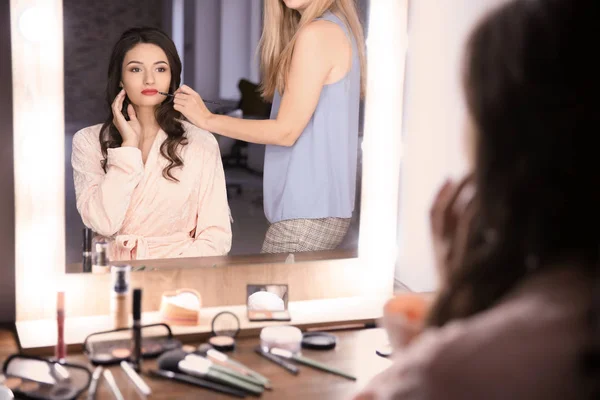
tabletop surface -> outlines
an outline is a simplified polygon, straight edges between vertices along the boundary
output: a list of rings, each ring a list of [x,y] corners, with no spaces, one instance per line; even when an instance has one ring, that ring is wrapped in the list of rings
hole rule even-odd
[[[300,372],[296,377],[279,366],[255,353],[254,348],[260,343],[257,337],[238,339],[235,351],[228,353],[230,357],[265,376],[271,381],[273,388],[264,392],[260,398],[293,400],[298,399],[348,399],[368,382],[371,378],[391,364],[391,360],[377,356],[376,349],[384,347],[387,343],[386,333],[379,328],[330,332],[339,338],[335,349],[326,351],[310,350],[303,350],[302,355],[342,370],[357,377],[355,382],[305,366],[298,365]],[[143,372],[142,377],[152,391],[148,399],[231,399],[235,397],[221,394],[175,381],[153,377]],[[144,399],[143,395],[138,392],[119,365],[109,367],[125,399]],[[0,327],[0,360],[1,364],[11,354],[19,352],[12,329]],[[107,384],[102,379],[98,388],[97,399],[113,399],[114,397]],[[68,362],[86,365],[92,370],[94,368],[83,354],[70,354],[66,357]],[[143,371],[156,368],[156,360],[143,360]],[[185,343],[195,345],[200,343]]]

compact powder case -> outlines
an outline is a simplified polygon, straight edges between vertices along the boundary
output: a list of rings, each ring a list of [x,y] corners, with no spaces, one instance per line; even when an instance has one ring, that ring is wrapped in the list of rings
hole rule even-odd
[[[302,344],[302,348],[316,350],[330,350],[335,348],[337,343],[337,337],[331,334],[323,332],[310,332],[308,333],[304,333],[301,343]]]
[[[211,326],[213,336],[208,340],[209,344],[217,350],[224,352],[235,350],[235,338],[240,330],[240,322],[238,317],[230,311],[222,311],[213,318]]]

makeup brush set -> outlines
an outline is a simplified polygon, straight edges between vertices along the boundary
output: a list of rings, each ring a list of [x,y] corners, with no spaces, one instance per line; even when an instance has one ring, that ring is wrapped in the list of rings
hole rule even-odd
[[[157,360],[158,369],[148,370],[151,375],[182,382],[236,397],[242,398],[248,396],[260,396],[264,390],[272,390],[272,384],[268,378],[242,364],[207,343],[194,348],[190,346],[185,346],[181,349],[172,350],[164,353]],[[288,372],[294,375],[298,375],[300,371],[298,364],[354,381],[355,377],[345,372],[304,356],[300,352],[301,348],[328,350],[335,347],[336,339],[333,335],[321,332],[316,332],[304,334],[298,328],[291,326],[274,326],[264,328],[261,332],[261,344],[255,349],[256,353],[283,368]]]

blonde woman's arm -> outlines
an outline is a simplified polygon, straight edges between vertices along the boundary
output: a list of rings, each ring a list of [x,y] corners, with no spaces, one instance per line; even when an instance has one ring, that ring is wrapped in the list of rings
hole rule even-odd
[[[235,139],[253,143],[286,146],[292,146],[303,132],[316,108],[323,88],[332,70],[336,64],[340,46],[351,46],[344,32],[335,24],[327,21],[319,20],[309,24],[300,32],[294,48],[288,79],[277,117],[271,120],[248,120],[213,114],[209,112],[198,93],[187,86],[183,86],[177,91],[175,99],[175,109],[181,112],[193,124],[208,131]]]

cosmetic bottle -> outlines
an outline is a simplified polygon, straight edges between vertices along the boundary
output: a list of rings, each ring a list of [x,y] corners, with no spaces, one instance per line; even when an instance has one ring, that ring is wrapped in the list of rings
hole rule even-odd
[[[92,243],[93,231],[87,227],[83,229],[83,234],[82,257],[82,266],[83,272],[92,272]]]
[[[141,366],[142,361],[141,346],[142,339],[141,330],[141,309],[142,293],[142,289],[136,288],[133,292],[133,301],[132,305],[133,313],[133,333],[132,331],[133,339],[132,337],[133,346],[131,360],[131,364],[136,372],[141,372],[142,364]]]
[[[108,252],[108,242],[104,240],[100,240],[94,243],[94,250],[92,260],[92,273],[109,273],[110,271]]]
[[[64,362],[66,357],[66,345],[64,337],[65,310],[65,292],[58,292],[57,295],[57,343],[55,349],[55,359],[60,362]]]
[[[114,322],[114,329],[129,327],[130,284],[131,266],[126,265],[124,266],[113,266],[111,270],[111,312]]]

